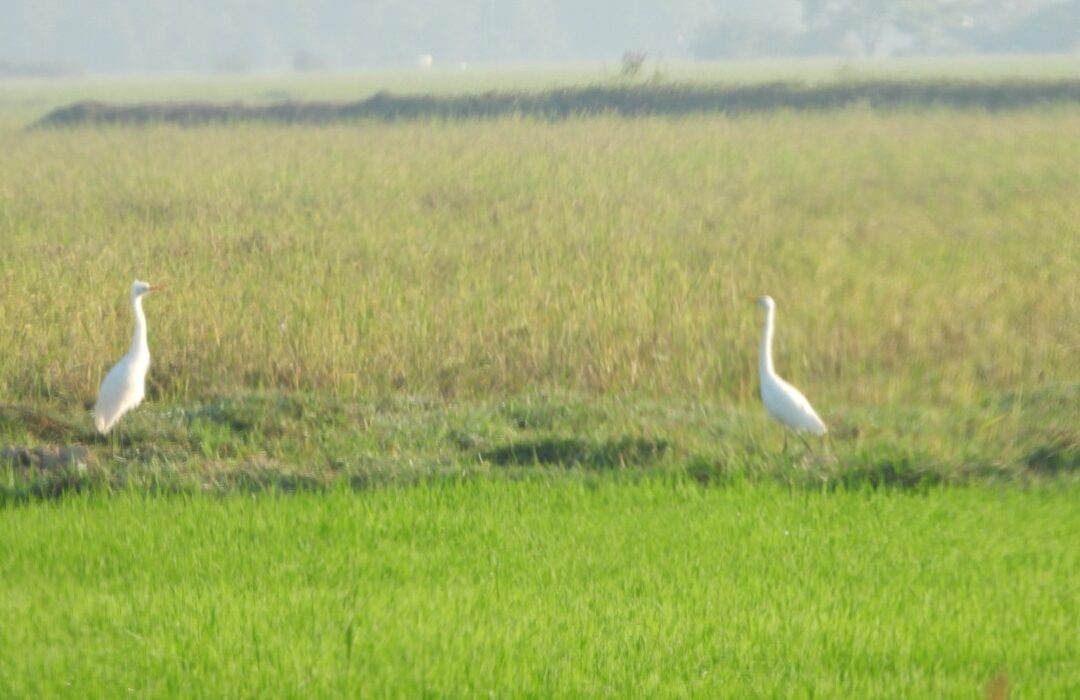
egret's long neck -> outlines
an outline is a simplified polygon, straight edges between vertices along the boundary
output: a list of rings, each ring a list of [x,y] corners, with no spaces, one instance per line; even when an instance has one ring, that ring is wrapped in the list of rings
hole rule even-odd
[[[135,322],[133,338],[130,353],[134,356],[149,357],[146,320],[142,305],[142,296],[135,296],[132,301],[133,313]]]
[[[766,310],[766,318],[759,351],[759,372],[762,378],[775,374],[773,363],[772,350],[772,344],[774,328],[774,309],[770,308]]]

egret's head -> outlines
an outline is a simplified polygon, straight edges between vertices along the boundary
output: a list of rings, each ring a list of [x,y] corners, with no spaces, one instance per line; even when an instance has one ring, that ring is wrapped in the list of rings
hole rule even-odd
[[[771,311],[775,309],[775,303],[771,296],[765,295],[760,297],[758,301],[758,305],[763,309],[767,311]]]
[[[133,299],[137,299],[150,292],[161,289],[160,285],[153,285],[140,280],[135,280],[132,286],[131,293]]]

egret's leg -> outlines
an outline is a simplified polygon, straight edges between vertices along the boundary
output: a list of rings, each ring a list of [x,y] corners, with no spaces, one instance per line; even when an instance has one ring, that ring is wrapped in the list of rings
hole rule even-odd
[[[113,430],[116,440],[116,445],[114,451],[114,459],[125,459],[127,446],[131,443],[131,436],[130,429],[125,429],[124,425],[125,421],[118,421]]]
[[[122,453],[126,459],[130,457],[130,450],[134,444],[133,434],[134,434],[131,423],[129,422],[128,426],[121,434],[121,449]]]
[[[803,436],[800,432],[795,432],[796,436],[801,440],[806,448],[813,456],[817,456],[807,440]]]
[[[99,435],[98,437],[100,441],[108,445],[110,449],[110,460],[115,453],[117,448],[117,437],[115,429],[113,429],[103,435]]]

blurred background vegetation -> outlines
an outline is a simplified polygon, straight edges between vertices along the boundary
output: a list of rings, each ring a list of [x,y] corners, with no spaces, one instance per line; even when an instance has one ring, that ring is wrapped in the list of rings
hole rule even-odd
[[[1068,53],[1080,46],[1080,3],[1076,0],[958,0],[946,3],[929,0],[764,0],[753,3],[723,0],[433,0],[411,2],[328,0],[194,0],[184,3],[141,0],[8,0],[0,14],[0,76],[143,72],[239,72],[290,69],[304,71],[409,65],[428,65],[458,69],[471,64],[602,61],[619,61],[624,54],[643,54],[651,60],[773,57]]]

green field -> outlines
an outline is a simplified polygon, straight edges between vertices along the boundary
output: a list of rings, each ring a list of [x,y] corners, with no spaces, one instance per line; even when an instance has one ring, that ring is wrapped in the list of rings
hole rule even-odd
[[[692,483],[651,480],[637,483],[565,477],[551,480],[446,482],[413,488],[281,497],[182,498],[94,497],[0,511],[0,574],[6,590],[0,601],[0,693],[7,697],[215,697],[498,696],[976,698],[996,674],[1004,674],[1016,698],[1066,698],[1079,693],[1080,552],[1074,541],[1080,526],[1077,489],[944,489],[917,496],[889,493],[808,494],[766,487],[702,488]]]
[[[47,110],[76,99],[357,99],[396,76],[333,76],[320,79],[0,81],[0,449],[85,448],[84,465],[0,463],[0,695],[18,697],[208,696],[660,696],[977,697],[999,671],[1019,697],[1067,697],[1080,691],[1077,668],[1080,418],[1080,106],[1043,107],[999,113],[931,108],[627,119],[364,122],[317,127],[258,125],[27,130]],[[108,439],[94,436],[88,410],[103,375],[130,342],[129,285],[137,277],[169,287],[146,300],[152,358],[146,401]],[[777,369],[806,393],[830,427],[830,439],[784,451],[782,428],[767,420],[757,398],[758,295],[778,300]],[[535,87],[583,79],[571,72],[413,74],[389,85],[405,91]],[[930,64],[817,64],[799,76],[809,80],[931,72]],[[946,75],[1060,75],[1063,62],[950,66]],[[679,79],[771,79],[782,65],[712,66]]]

